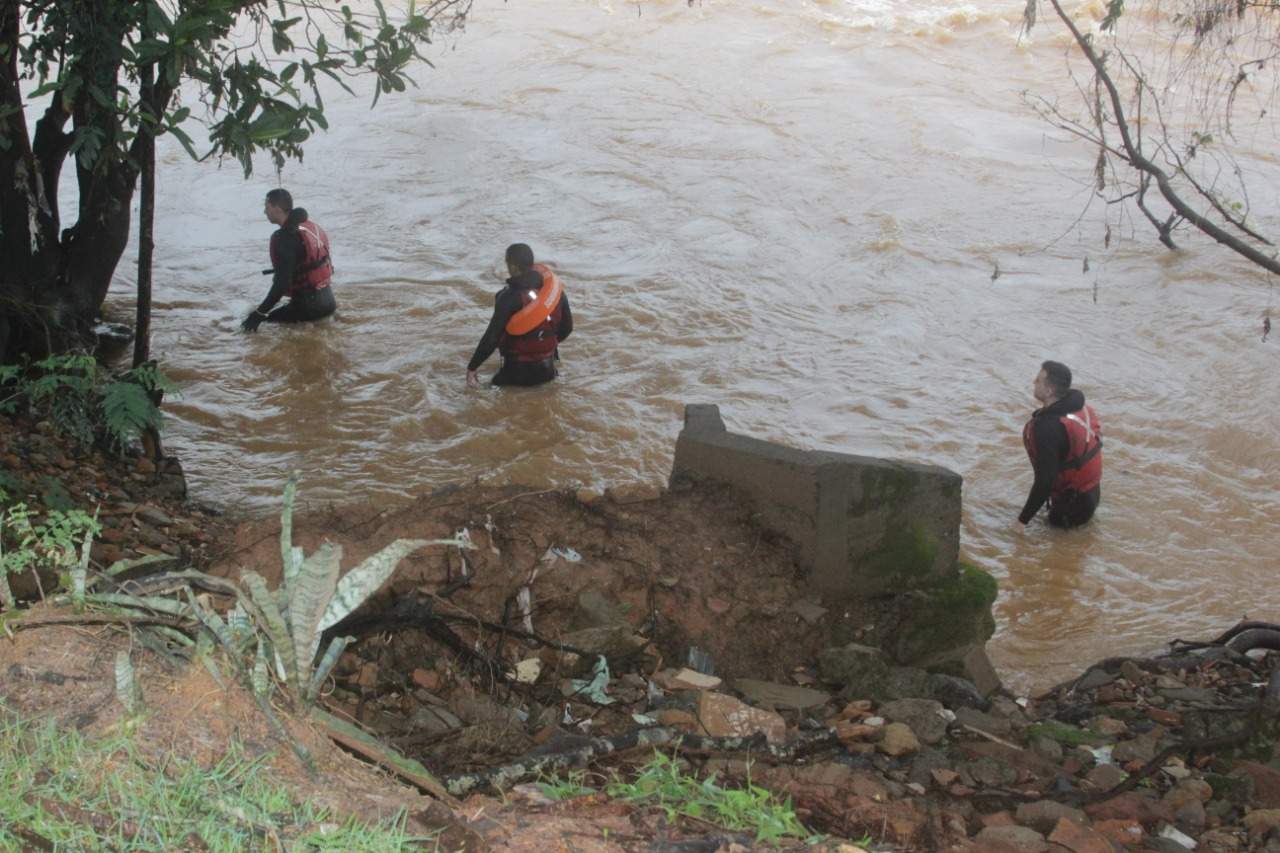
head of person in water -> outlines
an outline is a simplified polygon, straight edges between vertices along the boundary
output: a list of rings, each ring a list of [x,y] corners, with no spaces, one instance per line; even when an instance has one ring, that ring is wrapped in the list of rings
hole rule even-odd
[[[1045,405],[1051,404],[1066,395],[1071,388],[1072,378],[1071,370],[1064,364],[1054,361],[1044,361],[1035,379],[1033,385],[1033,393],[1036,400]]]
[[[291,195],[286,189],[276,188],[267,192],[264,207],[264,213],[270,222],[278,226],[283,225],[294,206]]]
[[[513,277],[531,269],[535,261],[533,250],[527,244],[521,243],[510,244],[506,250],[505,257],[509,275]]]

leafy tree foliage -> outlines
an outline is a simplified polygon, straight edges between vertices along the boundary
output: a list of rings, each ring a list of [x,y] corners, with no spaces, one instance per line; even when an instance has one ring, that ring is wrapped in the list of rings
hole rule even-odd
[[[277,165],[302,155],[306,140],[326,123],[321,84],[327,77],[347,89],[351,77],[370,74],[377,82],[373,100],[412,84],[408,71],[435,36],[463,25],[472,0],[411,0],[392,16],[380,0],[364,6],[305,0],[0,0],[0,247],[7,262],[0,269],[0,359],[19,351],[57,347],[59,337],[88,321],[102,303],[130,232],[130,208],[147,136],[171,133],[193,157],[234,157],[249,175],[255,153],[266,152]],[[63,167],[71,162],[80,198],[76,221],[63,227],[57,200]],[[207,128],[207,143],[194,140],[197,124]],[[29,129],[27,113],[39,116]]]
[[[1277,175],[1260,173],[1266,159],[1246,156],[1255,152],[1266,153],[1274,144],[1275,127],[1266,119],[1277,94],[1280,47],[1280,2],[1276,0],[1148,0],[1127,6],[1123,0],[1108,0],[1098,21],[1073,17],[1058,0],[1028,0],[1025,18],[1028,29],[1035,24],[1037,8],[1043,1],[1069,32],[1087,73],[1070,72],[1080,98],[1066,102],[1028,95],[1029,100],[1045,119],[1092,144],[1097,154],[1093,177],[1095,194],[1121,216],[1132,204],[1166,246],[1176,249],[1175,234],[1189,225],[1269,272],[1280,273],[1274,241],[1251,216],[1251,200],[1264,183],[1269,187]]]

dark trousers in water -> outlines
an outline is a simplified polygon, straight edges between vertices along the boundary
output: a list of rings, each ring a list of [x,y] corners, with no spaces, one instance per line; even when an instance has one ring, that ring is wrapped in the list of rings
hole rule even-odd
[[[519,362],[511,360],[504,360],[503,365],[491,380],[494,386],[533,386],[545,383],[555,378],[557,374],[554,358],[539,362]]]
[[[331,285],[317,290],[308,289],[296,292],[285,304],[271,311],[265,321],[272,323],[293,323],[317,320],[333,314],[336,309],[336,302]]]
[[[1064,528],[1080,527],[1091,519],[1100,502],[1100,485],[1087,492],[1081,493],[1072,491],[1050,498],[1049,505],[1048,522],[1054,526]]]

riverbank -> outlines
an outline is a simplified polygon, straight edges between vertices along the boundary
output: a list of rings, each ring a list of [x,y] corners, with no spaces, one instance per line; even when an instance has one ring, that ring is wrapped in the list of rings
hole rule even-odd
[[[798,822],[881,850],[1232,850],[1265,849],[1280,818],[1280,775],[1269,766],[1273,713],[1259,703],[1271,664],[1220,648],[1207,655],[1109,661],[1039,698],[987,695],[965,680],[892,665],[878,653],[905,618],[890,598],[833,615],[801,591],[795,551],[724,490],[534,491],[473,485],[453,487],[396,505],[315,507],[299,501],[291,540],[310,554],[325,540],[344,546],[346,568],[398,538],[466,538],[474,548],[428,547],[406,558],[382,592],[341,626],[354,640],[324,689],[324,706],[421,762],[451,793],[433,798],[340,749],[311,722],[286,718],[286,733],[273,726],[246,690],[138,646],[138,635],[117,627],[77,626],[70,610],[37,606],[23,616],[32,623],[57,616],[74,624],[20,627],[0,645],[4,704],[14,715],[50,719],[93,740],[128,735],[147,747],[149,767],[180,760],[211,768],[232,752],[258,762],[285,789],[343,815],[399,821],[406,836],[445,833],[446,849],[696,849],[752,847],[757,832],[708,825],[709,813],[669,813],[616,784],[652,777],[652,748],[633,748],[637,730],[677,755],[677,774],[760,786],[792,800]],[[233,580],[252,567],[273,587],[280,577],[279,519],[235,519],[181,501],[172,478],[138,461],[77,452],[39,424],[8,420],[0,436],[5,475],[33,506],[62,496],[90,512],[97,503],[105,529],[92,553],[98,563],[156,552]],[[142,697],[134,713],[117,701],[113,659],[130,651]],[[503,766],[506,794],[495,798],[488,779]],[[243,828],[267,844],[268,828],[251,818]],[[312,758],[309,772],[291,746],[299,742]],[[313,826],[276,829],[298,839]]]

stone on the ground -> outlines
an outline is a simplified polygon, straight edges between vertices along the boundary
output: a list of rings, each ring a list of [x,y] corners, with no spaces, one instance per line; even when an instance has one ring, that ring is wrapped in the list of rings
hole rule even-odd
[[[563,658],[562,673],[571,676],[580,676],[593,671],[597,657],[602,655],[609,661],[629,656],[644,647],[646,640],[634,633],[628,625],[619,623],[610,625],[588,628],[568,633],[557,639],[562,645],[583,650],[587,655],[566,654]]]
[[[824,705],[831,699],[830,694],[815,689],[744,678],[734,680],[733,687],[750,703],[767,710],[790,709],[804,711]]]
[[[1049,842],[1061,845],[1074,853],[1113,853],[1114,848],[1111,842],[1100,833],[1082,824],[1080,820],[1062,817],[1056,823],[1048,837]]]
[[[1112,759],[1121,765],[1135,760],[1144,764],[1152,760],[1159,750],[1163,732],[1157,728],[1143,733],[1132,739],[1116,744],[1112,752]]]
[[[845,646],[825,648],[818,656],[819,672],[824,681],[842,686],[841,696],[847,698],[873,697],[880,695],[892,665],[879,649],[851,642]]]
[[[921,742],[932,745],[941,741],[946,735],[947,723],[941,714],[943,707],[938,701],[929,699],[905,698],[890,701],[882,704],[878,710],[880,715],[891,721],[907,724]]]
[[[776,713],[752,707],[728,695],[703,690],[698,697],[697,717],[706,734],[717,737],[743,737],[762,732],[769,742],[783,742],[786,736],[786,724],[782,717]]]
[[[446,709],[432,706],[426,706],[415,711],[410,718],[411,729],[413,733],[440,734],[463,727],[463,722],[455,715]]]
[[[977,849],[987,853],[1042,853],[1048,849],[1048,845],[1043,835],[1029,828],[1015,825],[1013,826],[989,826],[982,829],[975,838]]]
[[[903,723],[889,723],[884,727],[880,742],[877,745],[879,750],[892,757],[897,757],[913,753],[920,749],[920,742],[910,727]]]
[[[589,588],[579,593],[574,611],[570,618],[570,625],[576,629],[604,627],[626,622],[619,603],[596,588]]]
[[[1258,806],[1264,809],[1275,809],[1280,808],[1280,770],[1255,762],[1246,761],[1237,764],[1237,771],[1247,776],[1252,780],[1253,802]]]
[[[1098,790],[1109,790],[1123,782],[1127,775],[1122,769],[1113,764],[1100,764],[1088,772],[1085,779],[1091,786]]]
[[[1251,811],[1244,815],[1242,822],[1248,831],[1251,838],[1256,839],[1265,837],[1280,826],[1280,809],[1260,809]]]
[[[434,670],[430,670],[421,668],[415,668],[411,675],[411,680],[416,686],[432,692],[438,691],[443,684],[443,680],[439,673]]]
[[[1044,834],[1051,833],[1059,820],[1065,819],[1078,823],[1086,823],[1087,819],[1082,811],[1052,800],[1040,800],[1033,802],[1020,804],[1016,809],[1015,816],[1018,823],[1032,828]]]
[[[678,670],[674,669],[661,670],[653,675],[653,681],[661,688],[670,692],[693,690],[714,690],[722,685],[722,681],[719,677],[698,672],[688,668],[682,668]]]
[[[621,505],[627,505],[659,500],[663,491],[658,485],[647,483],[634,483],[608,487],[605,492],[606,496],[615,503]]]
[[[975,708],[960,708],[955,711],[957,724],[970,727],[989,734],[1004,736],[1009,734],[1012,730],[1012,725],[1009,719],[991,714],[985,713]]]
[[[937,673],[931,673],[928,678],[929,690],[928,697],[940,702],[948,708],[972,707],[982,709],[988,708],[988,703],[974,683],[968,679]]]

